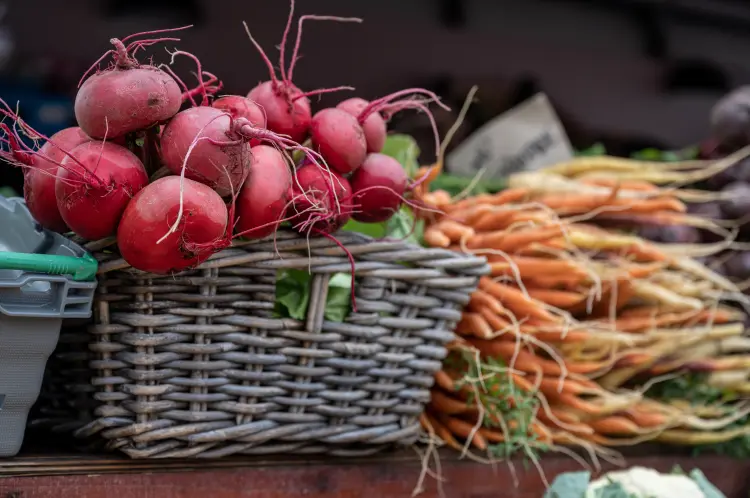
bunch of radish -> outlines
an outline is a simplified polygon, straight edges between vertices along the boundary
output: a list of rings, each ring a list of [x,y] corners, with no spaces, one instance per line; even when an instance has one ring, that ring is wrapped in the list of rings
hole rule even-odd
[[[351,98],[313,113],[310,96],[353,88],[346,86],[305,92],[291,83],[304,22],[316,20],[354,22],[360,19],[306,15],[300,17],[290,64],[286,64],[285,51],[294,13],[293,1],[280,47],[279,74],[245,24],[247,35],[258,50],[271,78],[252,89],[247,95],[217,95],[223,87],[217,77],[205,71],[196,55],[172,49],[170,60],[161,65],[145,64],[135,58],[138,51],[153,45],[179,41],[173,34],[185,28],[145,32],[110,41],[112,47],[82,78],[75,101],[77,125],[47,138],[31,128],[1,99],[0,154],[8,163],[25,168],[25,198],[32,215],[46,228],[92,240],[115,237],[122,257],[135,269],[163,275],[196,266],[238,238],[262,238],[272,236],[283,223],[304,235],[330,237],[351,218],[364,222],[383,222],[395,214],[409,195],[410,180],[399,162],[381,153],[386,139],[388,118],[406,108],[425,112],[434,123],[428,105],[433,102],[444,107],[433,93],[420,89],[404,90],[373,101]],[[197,86],[191,89],[170,67],[177,57],[189,58],[196,67]]]

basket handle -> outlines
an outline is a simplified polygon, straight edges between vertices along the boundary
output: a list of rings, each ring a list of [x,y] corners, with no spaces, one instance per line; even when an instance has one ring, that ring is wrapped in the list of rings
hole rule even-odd
[[[0,269],[22,270],[53,275],[70,275],[74,281],[89,281],[95,279],[98,268],[98,261],[87,253],[80,257],[60,255],[50,255],[9,252],[0,252]]]

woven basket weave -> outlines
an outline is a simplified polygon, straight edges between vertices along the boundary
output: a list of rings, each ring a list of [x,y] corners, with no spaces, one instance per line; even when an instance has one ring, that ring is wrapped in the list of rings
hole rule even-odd
[[[92,421],[75,432],[79,437],[103,437],[109,448],[121,450],[133,458],[184,457],[216,458],[235,454],[324,453],[347,456],[369,454],[388,447],[413,443],[419,434],[419,417],[428,401],[434,373],[440,368],[461,310],[480,277],[489,271],[485,258],[461,255],[445,250],[420,248],[404,242],[375,241],[355,233],[338,233],[338,238],[356,258],[356,310],[340,323],[323,320],[330,274],[351,271],[349,260],[340,248],[327,239],[306,240],[288,232],[279,232],[274,240],[242,242],[218,254],[197,269],[170,276],[147,275],[132,269],[113,251],[96,250],[101,272],[89,347],[93,356],[90,365],[96,405]],[[313,274],[310,304],[305,322],[273,317],[277,270],[291,268],[308,270]],[[86,392],[88,386],[67,386],[76,392]]]

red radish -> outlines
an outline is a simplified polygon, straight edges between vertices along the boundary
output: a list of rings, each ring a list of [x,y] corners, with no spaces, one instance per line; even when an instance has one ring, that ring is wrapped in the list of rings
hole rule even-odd
[[[334,171],[327,171],[318,165],[314,164],[305,164],[296,170],[292,183],[290,195],[292,203],[287,212],[294,230],[305,234],[310,233],[320,235],[333,233],[346,223],[351,216],[351,186],[345,178]]]
[[[351,267],[351,275],[355,274],[356,265],[353,256],[341,242],[332,234],[348,222],[351,216],[351,186],[345,178],[332,170],[327,170],[316,164],[305,163],[295,171],[290,194],[291,204],[287,212],[293,229],[302,234],[321,236],[327,238],[339,246],[348,257]],[[351,293],[352,310],[356,312],[355,286],[352,278]]]
[[[252,158],[249,142],[256,141],[273,144],[279,147],[302,151],[308,159],[316,164],[320,164],[320,156],[309,149],[289,139],[262,128],[254,127],[246,117],[233,118],[229,113],[213,107],[199,106],[180,111],[166,126],[161,136],[161,157],[164,164],[175,174],[183,174],[188,178],[211,186],[222,196],[237,195],[251,167]]]
[[[150,273],[167,274],[195,266],[206,260],[219,248],[223,247],[227,228],[228,212],[225,204],[218,194],[203,184],[175,176],[168,176],[155,181],[144,188],[130,202],[124,212],[117,233],[118,246],[122,256],[132,267]],[[177,227],[165,237],[165,228],[179,220]]]
[[[130,41],[134,38],[174,31],[186,28],[178,28],[134,34],[122,39],[114,38],[110,40],[114,48],[103,55],[83,77],[76,96],[74,109],[77,121],[86,134],[94,138],[116,138],[131,132],[144,129],[169,119],[179,111],[182,101],[182,93],[176,81],[166,72],[154,66],[141,64],[131,55],[139,49],[164,41],[177,41],[177,38],[145,39]],[[98,72],[86,79],[87,75],[103,60],[111,55],[114,63],[108,68]]]
[[[55,183],[59,166],[65,155],[64,151],[71,150],[82,143],[93,140],[76,127],[67,128],[56,133],[34,154],[24,154],[7,125],[2,125],[5,133],[11,143],[12,152],[2,155],[12,163],[27,167],[24,170],[24,197],[28,208],[34,219],[47,229],[62,233],[69,230],[58,209],[55,194]]]
[[[55,190],[58,208],[65,223],[78,235],[88,240],[95,240],[114,235],[124,209],[133,196],[148,184],[148,177],[144,167],[138,157],[127,149],[111,142],[90,141],[82,144],[71,150],[62,161],[55,184]],[[86,178],[86,184],[76,183],[79,178]]]
[[[355,117],[343,110],[335,108],[328,108],[320,111],[314,116],[311,126],[311,137],[314,146],[324,158],[330,167],[342,174],[349,174],[361,165],[367,154],[367,142],[362,128]]]
[[[258,85],[249,92],[247,97],[261,105],[266,112],[268,128],[279,134],[287,135],[296,142],[301,142],[306,139],[311,121],[311,111],[309,98],[303,96],[302,91],[292,85],[286,85],[279,82],[268,81]]]
[[[380,113],[374,112],[368,116],[360,123],[364,132],[367,144],[367,152],[380,152],[385,144],[387,132],[387,126],[385,121]],[[369,104],[369,102],[360,98],[350,98],[339,103],[336,107],[356,117],[358,117]]]
[[[252,148],[253,160],[250,175],[250,181],[245,182],[238,196],[236,207],[238,217],[235,230],[238,236],[253,239],[263,238],[275,232],[283,219],[287,208],[289,192],[292,182],[292,175],[288,164],[283,154],[274,147],[266,145],[259,145]]]
[[[161,141],[161,157],[164,165],[179,176],[185,166],[185,177],[203,183],[216,190],[222,197],[238,192],[244,180],[251,161],[250,146],[247,141],[241,140],[233,132],[233,120],[229,114],[213,107],[198,106],[189,108],[180,112],[171,119],[162,132]]]
[[[286,69],[285,50],[294,14],[294,0],[290,0],[290,10],[280,47],[280,60],[279,65],[282,79],[278,78],[272,64],[262,48],[252,36],[246,23],[242,23],[250,40],[259,52],[268,69],[271,79],[258,85],[249,92],[248,98],[258,103],[266,112],[268,129],[278,134],[289,136],[293,141],[301,143],[306,139],[309,129],[312,116],[308,97],[314,95],[347,89],[352,90],[352,87],[340,87],[304,92],[292,83],[293,72],[298,56],[303,24],[305,20],[326,20],[344,22],[361,22],[360,18],[347,18],[328,16],[305,15],[299,18],[295,44],[288,70]]]
[[[352,215],[354,219],[361,222],[374,223],[388,220],[399,210],[409,179],[404,169],[396,159],[380,153],[371,153],[353,175],[351,181],[353,192],[353,204],[357,206]]]
[[[212,107],[219,109],[230,114],[234,119],[242,117],[248,120],[253,127],[260,128],[266,128],[267,124],[265,110],[253,101],[245,97],[234,95],[229,95],[220,97],[212,103]],[[250,141],[250,146],[256,146],[260,144],[260,140],[255,139]]]
[[[311,132],[312,142],[331,167],[344,175],[356,170],[364,160],[369,148],[375,150],[385,140],[385,131],[378,131],[373,139],[373,143],[370,147],[363,127],[365,123],[377,123],[369,126],[374,131],[380,118],[378,112],[384,112],[389,116],[396,112],[406,109],[418,109],[424,111],[430,118],[436,138],[436,144],[439,149],[439,134],[433,117],[426,105],[433,100],[447,109],[433,92],[421,89],[408,89],[391,94],[367,104],[355,115],[350,112],[358,103],[344,105],[350,109],[349,111],[341,108],[325,109],[316,113],[311,124]],[[428,98],[417,97],[421,94]]]

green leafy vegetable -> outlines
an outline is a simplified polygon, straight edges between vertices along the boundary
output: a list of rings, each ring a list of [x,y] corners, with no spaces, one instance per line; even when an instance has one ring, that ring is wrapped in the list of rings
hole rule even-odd
[[[325,319],[336,322],[342,322],[348,315],[351,309],[351,293],[352,275],[344,273],[339,273],[332,275],[329,281],[329,286],[324,315]]]
[[[309,302],[309,293],[311,277],[309,273],[299,270],[284,270],[279,273],[277,278],[276,289],[275,310],[278,315],[282,317],[289,317],[298,320],[305,320]]]
[[[415,139],[409,135],[403,134],[393,134],[388,136],[381,153],[389,156],[397,160],[404,168],[410,178],[415,176],[419,167],[418,158],[420,154],[420,150]]]
[[[606,155],[606,150],[605,146],[601,143],[596,143],[591,146],[585,149],[580,150],[575,153],[576,156],[597,156]]]
[[[363,223],[350,219],[342,229],[346,231],[361,233],[377,239],[385,238],[402,239],[417,244],[421,243],[423,228],[423,222],[416,220],[409,206],[402,206],[398,213],[394,214],[388,221],[381,223]],[[416,142],[410,135],[395,134],[388,137],[381,153],[397,159],[410,177],[414,177],[419,167],[418,158],[420,151]]]
[[[631,154],[631,158],[649,161],[674,162],[694,159],[698,157],[699,151],[699,147],[689,147],[684,149],[675,151],[663,151],[653,148],[648,148]]]
[[[486,193],[496,193],[506,188],[506,181],[502,179],[497,180],[481,179],[477,182],[473,182],[473,178],[459,176],[443,173],[436,178],[430,185],[430,190],[444,190],[453,196],[466,192],[466,195],[476,195]]]
[[[726,498],[726,496],[708,480],[702,472],[698,469],[693,469],[688,475],[698,486],[705,496],[705,498]]]
[[[622,484],[616,481],[610,480],[605,486],[604,486],[595,490],[592,498],[639,498],[639,497],[627,491]]]
[[[12,188],[11,187],[3,186],[4,187],[0,187],[0,196],[2,196],[8,198],[12,198],[17,197],[19,196],[17,192]]]
[[[687,401],[694,406],[706,406],[726,404],[737,399],[737,394],[731,391],[709,386],[706,382],[706,374],[698,374],[694,373],[685,375],[656,384],[646,392],[647,396],[664,401],[679,400]],[[721,443],[696,446],[693,450],[694,455],[709,453],[725,455],[733,458],[744,459],[750,458],[750,435],[744,435],[729,441]],[[750,424],[750,416],[741,419],[726,427],[728,430]],[[730,405],[726,409],[731,410]]]
[[[301,320],[306,319],[310,298],[310,289],[312,277],[309,273],[299,270],[283,270],[277,275],[275,309],[275,314],[280,317],[286,317]],[[337,273],[330,277],[327,297],[324,311],[324,315],[327,320],[341,322],[348,316],[351,308],[351,275],[343,273]]]
[[[589,471],[581,471],[579,472],[569,472],[558,475],[545,493],[544,498],[583,498],[589,486],[591,475]]]

